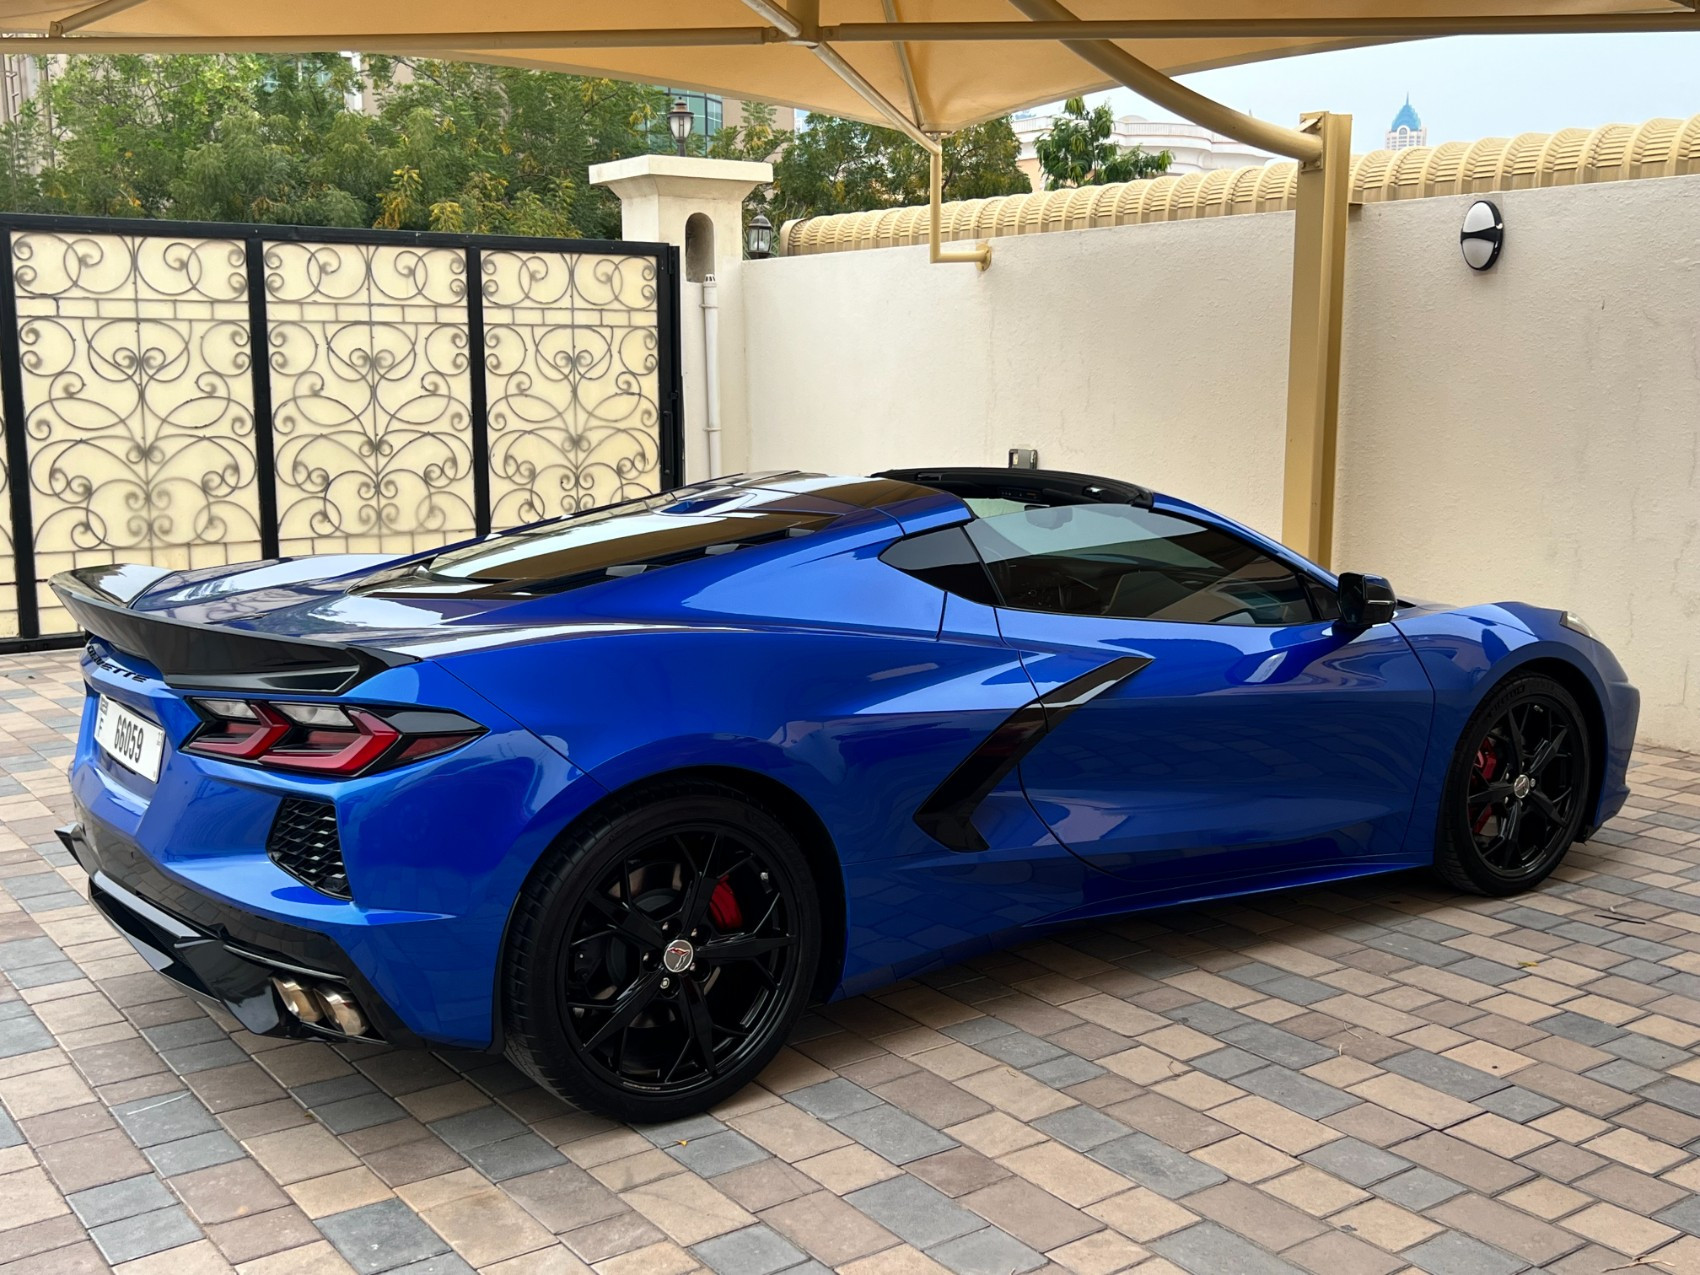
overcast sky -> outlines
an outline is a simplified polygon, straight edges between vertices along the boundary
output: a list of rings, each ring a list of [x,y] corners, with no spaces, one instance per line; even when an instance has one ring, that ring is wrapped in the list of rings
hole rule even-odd
[[[1184,79],[1191,88],[1258,117],[1293,124],[1304,110],[1330,109],[1354,115],[1354,151],[1380,148],[1387,127],[1408,93],[1427,127],[1429,144],[1618,122],[1637,123],[1656,116],[1686,117],[1700,112],[1700,34],[1451,38],[1311,55],[1201,73]],[[1173,119],[1173,115],[1125,90],[1109,93],[1116,112]]]

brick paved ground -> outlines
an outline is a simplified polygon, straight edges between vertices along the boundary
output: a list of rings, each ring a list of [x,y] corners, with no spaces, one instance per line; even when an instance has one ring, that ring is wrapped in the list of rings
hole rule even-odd
[[[573,1112],[492,1058],[257,1040],[174,994],[84,902],[79,875],[50,832],[67,814],[63,769],[80,699],[69,656],[0,660],[0,1273],[135,1273],[451,1272],[764,1275],[831,1268],[860,1275],[1030,1271],[1331,1275],[1700,1272],[1700,780],[1700,758],[1650,749],[1638,757],[1633,805],[1538,893],[1508,902],[1459,898],[1414,874],[1089,927],[812,1014],[763,1082],[703,1119],[633,1130]]]

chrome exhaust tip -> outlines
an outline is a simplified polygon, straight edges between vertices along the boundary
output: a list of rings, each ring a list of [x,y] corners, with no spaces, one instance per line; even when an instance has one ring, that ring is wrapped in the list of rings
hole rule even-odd
[[[318,1023],[323,1019],[324,1013],[319,1002],[311,992],[296,979],[285,977],[273,977],[272,982],[289,1013],[298,1020],[309,1023]]]
[[[346,992],[330,987],[318,987],[313,994],[338,1029],[350,1037],[364,1037],[369,1033],[368,1025],[356,1002]]]

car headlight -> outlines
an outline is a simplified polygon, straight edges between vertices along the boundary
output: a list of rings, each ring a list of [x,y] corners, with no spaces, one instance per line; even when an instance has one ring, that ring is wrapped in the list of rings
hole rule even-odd
[[[1597,640],[1597,636],[1588,624],[1573,612],[1565,611],[1561,613],[1561,622],[1563,626],[1590,638]]]

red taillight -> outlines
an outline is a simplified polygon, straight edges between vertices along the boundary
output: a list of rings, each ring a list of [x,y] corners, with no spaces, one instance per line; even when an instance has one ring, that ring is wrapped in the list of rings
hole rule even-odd
[[[429,710],[382,710],[318,703],[289,703],[220,699],[197,699],[192,701],[205,720],[184,746],[185,751],[271,767],[336,777],[357,775],[378,766],[402,764],[447,751],[479,736],[483,728],[458,714]]]
[[[201,701],[202,708],[218,714],[197,732],[191,747],[193,751],[241,760],[255,760],[290,733],[291,723],[265,704],[239,701]]]

